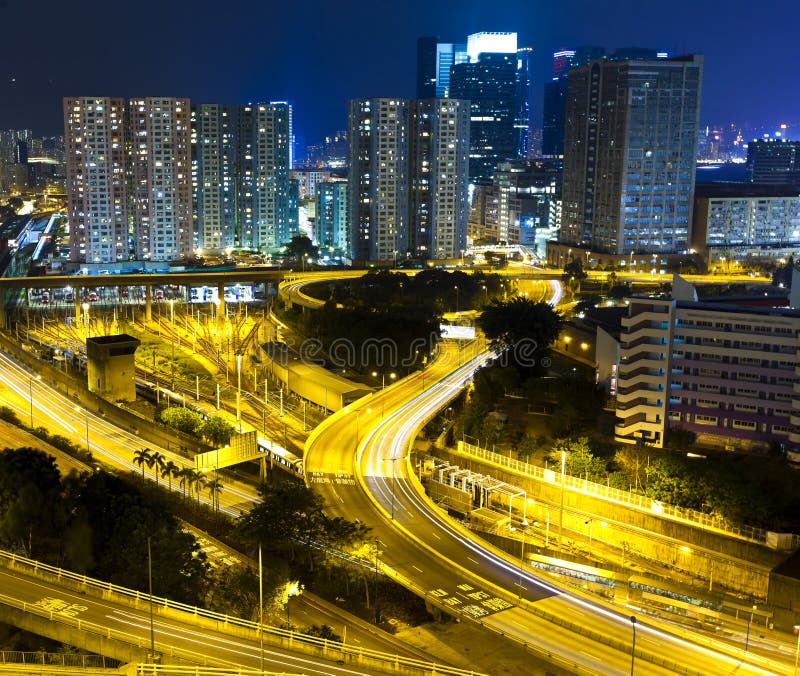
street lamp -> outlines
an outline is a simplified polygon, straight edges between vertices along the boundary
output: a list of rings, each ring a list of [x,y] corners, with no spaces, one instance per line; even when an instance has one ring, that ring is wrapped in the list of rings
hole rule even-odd
[[[454,286],[454,287],[456,294],[456,314],[460,313],[459,312],[460,302],[460,293],[459,288],[458,286]]]
[[[798,657],[800,657],[800,625],[794,625],[793,628],[794,633],[798,636],[796,647],[795,661],[794,666],[794,675],[797,676],[798,670]]]
[[[239,427],[239,432],[242,433],[241,404],[241,360],[242,356],[239,352],[236,356],[237,360],[237,382],[236,405],[236,417]]]
[[[408,454],[403,456],[382,458],[385,461],[392,462],[392,477],[391,500],[391,519],[394,520],[395,510],[395,493],[396,471],[396,462],[400,460],[404,460],[408,458]]]
[[[381,389],[385,389],[385,381],[386,375],[385,373],[381,373],[382,382],[382,386]],[[396,373],[392,372],[390,373],[389,374],[390,380],[392,380],[396,379],[397,375]],[[379,375],[377,371],[373,371],[371,375],[375,378]]]
[[[299,595],[301,590],[299,583],[295,581],[287,583],[286,591],[287,599],[286,603],[287,623],[287,630],[291,631],[290,614],[290,601],[293,596]]]
[[[631,668],[630,672],[631,676],[635,675],[634,674],[635,651],[636,635],[636,623],[637,621],[635,616],[630,616],[631,625],[632,625],[633,636],[631,654]]]
[[[569,345],[572,341],[572,337],[567,335],[563,338],[565,345],[565,351],[569,351]]]
[[[748,652],[749,640],[750,630],[753,618],[754,613],[757,609],[757,605],[753,605],[748,621],[747,628],[745,644],[745,652]]]
[[[563,547],[564,540],[563,535],[563,518],[564,498],[565,476],[566,450],[561,450],[561,489],[560,504],[559,527],[559,546]]]
[[[30,411],[30,426],[32,430],[34,426],[33,413],[33,398],[32,385],[34,378],[29,376],[29,389]],[[41,379],[41,375],[36,375],[35,380],[40,381]]]

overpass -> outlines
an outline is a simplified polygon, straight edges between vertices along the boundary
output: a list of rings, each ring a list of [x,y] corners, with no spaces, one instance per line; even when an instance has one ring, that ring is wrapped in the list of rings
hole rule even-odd
[[[125,662],[151,662],[150,655],[155,654],[161,664],[189,664],[207,667],[238,667],[251,670],[266,668],[276,672],[329,674],[336,676],[384,673],[391,674],[459,676],[478,676],[476,672],[458,669],[399,655],[384,653],[221,614],[132,590],[51,566],[4,551],[0,552],[0,620],[27,630]],[[138,673],[166,673],[155,669]]]

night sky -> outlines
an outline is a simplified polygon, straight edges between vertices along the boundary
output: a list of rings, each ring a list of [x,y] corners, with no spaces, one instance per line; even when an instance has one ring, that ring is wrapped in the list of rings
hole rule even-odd
[[[696,52],[705,55],[701,119],[705,122],[728,122],[757,126],[788,122],[800,139],[800,51],[798,41],[800,2],[785,0],[676,0],[670,1],[524,0],[489,1],[399,0],[211,1],[139,0],[134,2],[41,0],[0,0],[0,128],[32,128],[36,134],[62,134],[61,100],[64,95],[187,96],[196,101],[239,103],[261,100],[289,100],[295,107],[295,134],[307,144],[346,126],[346,102],[350,97],[383,96],[415,96],[416,37],[436,34],[444,41],[463,41],[468,33],[480,31],[518,31],[521,46],[534,46],[536,117],[540,117],[541,84],[550,77],[553,50],[582,45],[663,47],[672,53]]]

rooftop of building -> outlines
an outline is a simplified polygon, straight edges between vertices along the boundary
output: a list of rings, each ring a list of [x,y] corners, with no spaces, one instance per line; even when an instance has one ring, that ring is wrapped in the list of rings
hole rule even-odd
[[[800,187],[788,185],[774,184],[762,184],[746,182],[713,182],[709,183],[697,183],[695,187],[695,198],[749,197],[800,197]]]

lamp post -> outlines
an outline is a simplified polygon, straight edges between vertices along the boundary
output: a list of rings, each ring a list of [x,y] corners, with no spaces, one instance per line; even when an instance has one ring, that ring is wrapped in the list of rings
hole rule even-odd
[[[593,524],[593,519],[589,519],[583,523],[586,523],[584,524],[589,526],[589,542],[590,550],[592,545],[592,540],[593,530],[592,532]]]
[[[30,426],[32,430],[34,425],[33,414],[33,399],[32,384],[34,379],[33,377],[29,377],[29,390],[30,412]],[[41,380],[41,375],[37,375],[35,378],[37,381]]]
[[[237,382],[236,405],[236,417],[239,427],[239,432],[242,433],[241,404],[241,359],[242,355],[240,353],[236,355],[237,359]]]
[[[378,581],[379,559],[379,540],[376,536],[375,541],[375,563],[374,586],[374,595],[375,617],[375,624],[378,625],[380,621],[379,607],[378,602]]]
[[[170,300],[169,298],[170,312],[170,320],[174,325],[174,300],[172,297]]]
[[[631,654],[631,668],[630,672],[631,676],[635,675],[634,674],[635,654],[636,632],[636,623],[637,621],[635,616],[631,616],[630,618],[633,634]]]
[[[745,652],[748,652],[750,630],[753,618],[754,613],[757,609],[757,605],[753,605],[751,612],[749,616],[747,627],[745,645]]]
[[[798,670],[798,657],[800,657],[800,625],[794,625],[793,628],[794,633],[798,636],[796,647],[795,659],[794,668],[794,675],[797,676]]]
[[[460,294],[459,287],[454,285],[454,289],[456,293],[456,314],[460,313],[459,312],[460,304]]]
[[[394,520],[395,516],[395,493],[396,471],[396,462],[400,460],[404,460],[409,456],[405,455],[404,456],[392,457],[383,458],[384,461],[392,462],[392,477],[391,500],[391,519]]]
[[[564,497],[565,475],[566,451],[562,449],[561,454],[561,491],[560,502],[559,525],[559,546],[563,547],[564,538],[563,537],[563,519]]]
[[[150,641],[150,659],[154,664],[155,660],[154,624],[153,598],[152,575],[152,566],[151,543],[151,538],[147,537],[148,557],[148,567],[149,589]]]

